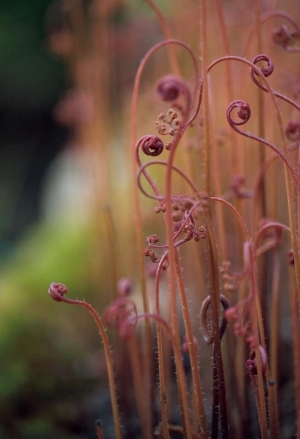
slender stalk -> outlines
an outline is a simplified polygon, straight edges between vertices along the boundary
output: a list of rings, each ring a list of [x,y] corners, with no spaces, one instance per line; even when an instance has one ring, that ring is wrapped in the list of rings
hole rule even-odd
[[[189,405],[187,397],[188,396],[186,380],[184,371],[183,366],[180,348],[180,344],[177,343],[177,338],[174,334],[173,328],[170,327],[164,319],[159,316],[155,314],[145,313],[135,317],[135,320],[147,319],[148,320],[155,320],[164,330],[171,341],[174,352],[178,382],[180,398],[181,399],[182,417],[184,422],[183,425],[184,437],[187,439],[192,439],[193,435],[191,431],[190,419],[189,410]]]
[[[166,211],[165,215],[168,249],[168,259],[169,265],[168,270],[169,290],[171,317],[171,324],[175,342],[180,347],[179,320],[177,305],[176,280],[176,267],[177,253],[173,240],[173,231],[172,208],[172,178],[171,180],[172,172],[172,165],[174,157],[175,149],[174,147],[170,152],[166,175]],[[181,407],[184,413],[189,408],[184,406],[185,402],[184,396],[181,391],[182,389],[182,383],[180,383],[181,376],[178,373],[178,383],[180,395]],[[191,437],[190,420],[183,425],[185,434],[189,437]],[[176,357],[176,371],[180,366]]]
[[[212,223],[209,214],[207,214],[206,219],[209,241],[209,249],[208,253],[209,257],[209,276],[210,292],[212,315],[212,332],[214,347],[213,367],[217,370],[217,382],[219,405],[219,409],[221,429],[222,439],[227,439],[229,435],[227,415],[227,409],[226,396],[225,381],[223,365],[220,334],[219,323],[220,294],[219,273],[217,250]]]
[[[253,335],[257,339],[258,343],[255,349],[255,355],[257,366],[257,390],[258,394],[256,396],[258,414],[262,439],[268,439],[267,416],[267,410],[264,391],[264,386],[262,370],[262,361],[259,346],[259,342],[265,349],[265,342],[259,300],[258,296],[257,281],[255,275],[255,266],[253,249],[251,244],[247,242],[244,247],[245,260],[249,278],[250,294],[252,298],[251,311],[250,309]],[[254,384],[255,395],[256,393],[255,388],[256,384]]]
[[[205,152],[205,182],[204,189],[210,196],[210,191],[211,183],[210,179],[211,167],[211,155],[210,132],[209,110],[208,77],[208,72],[207,67],[208,63],[207,50],[207,31],[206,8],[206,0],[200,0],[200,48],[201,70],[203,85],[204,121],[204,130]]]
[[[96,425],[95,426],[97,439],[105,439],[103,429],[103,425],[101,420],[97,420],[99,421],[96,421]]]
[[[151,425],[151,416],[149,416],[149,405],[147,401],[145,401],[145,388],[144,381],[142,373],[142,366],[139,351],[139,344],[138,344],[135,336],[129,338],[128,342],[130,362],[132,366],[132,371],[134,386],[134,390],[136,397],[136,404],[140,419],[141,422],[143,438],[148,439],[152,439],[153,435]]]
[[[176,271],[177,281],[179,289],[179,294],[181,302],[181,306],[189,351],[193,384],[195,400],[196,412],[197,424],[200,429],[202,439],[208,438],[207,428],[205,416],[205,413],[202,395],[202,389],[199,371],[199,368],[195,346],[192,328],[189,311],[181,269],[178,256],[178,253],[176,253]]]
[[[280,270],[280,262],[278,249],[273,250],[273,274],[272,291],[271,320],[270,343],[270,377],[269,381],[271,384],[268,389],[270,405],[270,429],[271,437],[275,439],[279,438],[277,394],[278,390],[278,350],[279,328],[279,292]]]
[[[160,402],[161,406],[162,425],[163,435],[165,439],[169,439],[170,435],[169,434],[168,422],[167,409],[167,397],[164,367],[164,359],[163,340],[161,326],[157,321],[156,323],[157,345],[158,357],[159,379]],[[156,272],[155,283],[155,315],[160,316],[160,300],[159,294],[160,276],[163,264],[166,258],[166,254],[165,257],[162,257],[159,264]]]
[[[296,419],[297,439],[300,439],[300,370],[299,366],[300,362],[300,335],[299,312],[299,301],[298,296],[296,291],[294,291],[293,296],[293,308],[292,312],[293,326],[293,363],[294,367],[295,387],[296,411]]]
[[[230,50],[229,43],[224,15],[223,8],[221,0],[215,0],[216,8],[222,37],[221,39],[223,47],[223,53],[225,56],[230,55]],[[241,158],[238,150],[235,146],[234,138],[232,134],[230,134],[231,151],[230,152],[231,156],[231,160],[232,174],[239,175],[241,168]],[[230,102],[233,98],[233,78],[231,66],[228,62],[225,66],[226,82],[226,90],[228,102]]]
[[[242,58],[234,56],[220,58],[214,62],[208,67],[208,71],[214,66],[221,62],[232,60],[238,61],[249,65],[249,66],[262,81],[266,90],[269,94],[274,109],[279,131],[279,137],[283,152],[281,154],[280,150],[276,150],[284,162],[285,182],[285,186],[287,199],[289,220],[290,222],[292,246],[294,252],[295,262],[295,266],[296,288],[298,296],[298,305],[299,307],[300,295],[300,256],[299,252],[297,231],[296,224],[296,220],[294,215],[293,196],[293,190],[292,183],[290,180],[290,174],[294,178],[296,186],[299,192],[299,184],[291,167],[287,158],[287,147],[284,132],[282,120],[279,107],[276,98],[277,93],[272,90],[267,80],[261,72],[261,71],[248,61]],[[298,106],[294,102],[293,106]],[[289,99],[285,99],[285,101],[290,101]],[[264,140],[265,143],[270,144]]]
[[[114,374],[113,360],[108,339],[107,336],[106,331],[100,317],[93,307],[89,304],[83,300],[75,299],[69,299],[64,296],[68,291],[66,285],[60,284],[52,283],[49,288],[48,292],[53,299],[57,301],[63,301],[64,303],[82,306],[87,309],[92,316],[98,328],[103,344],[107,368],[112,408],[114,423],[116,439],[121,439],[122,437],[119,413],[116,388]]]
[[[151,8],[157,17],[158,20],[162,29],[165,39],[168,40],[172,39],[172,33],[169,25],[163,14],[153,0],[145,0],[145,1]],[[179,75],[180,71],[176,54],[174,45],[169,45],[171,46],[167,46],[169,58],[170,65],[172,70],[175,74]]]

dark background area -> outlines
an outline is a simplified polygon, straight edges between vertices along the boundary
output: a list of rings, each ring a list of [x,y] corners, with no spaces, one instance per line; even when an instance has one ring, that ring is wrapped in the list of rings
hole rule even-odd
[[[62,152],[66,152],[73,129],[57,124],[54,114],[58,103],[62,101],[67,91],[77,87],[65,58],[54,55],[50,48],[50,33],[62,38],[66,35],[61,28],[60,6],[68,2],[44,0],[6,0],[0,2],[0,243],[0,439],[32,439],[36,438],[95,439],[95,420],[101,418],[104,423],[105,438],[114,439],[110,399],[108,394],[106,365],[98,332],[89,314],[79,307],[72,308],[52,301],[46,291],[52,281],[63,282],[69,287],[71,297],[87,298],[101,314],[106,305],[111,285],[103,243],[100,239],[99,264],[94,257],[95,239],[88,225],[70,224],[69,219],[59,215],[54,222],[46,222],[43,212],[44,185],[49,167]],[[131,19],[131,7],[116,0],[109,19],[113,30],[108,41],[110,49],[109,81],[113,83],[109,95],[116,112],[110,115],[118,127],[123,104],[131,91],[135,72],[141,58],[151,44],[161,38],[155,18],[144,3],[140,8],[151,16],[148,20],[136,13]],[[90,273],[95,265],[97,276],[93,286]],[[69,1],[71,5],[88,5],[90,0],[80,3]],[[99,266],[104,274],[99,285]],[[99,2],[111,6],[113,1]],[[62,40],[58,38],[58,49]]]
[[[0,209],[1,213],[0,230],[0,254],[2,259],[8,256],[21,236],[23,231],[35,222],[39,214],[39,204],[41,185],[45,171],[51,160],[62,147],[67,134],[65,129],[56,123],[52,115],[53,108],[63,91],[64,87],[64,67],[61,61],[52,56],[49,52],[44,28],[45,14],[50,3],[50,0],[33,0],[29,4],[22,0],[0,1],[0,158]]]

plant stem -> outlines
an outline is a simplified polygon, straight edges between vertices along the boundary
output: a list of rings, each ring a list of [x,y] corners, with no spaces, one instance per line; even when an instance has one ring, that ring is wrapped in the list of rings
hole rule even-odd
[[[206,219],[206,223],[208,232],[209,244],[209,249],[208,253],[209,257],[209,274],[210,292],[212,315],[212,332],[214,347],[213,367],[217,369],[217,389],[213,388],[218,392],[219,405],[219,409],[221,428],[222,439],[227,439],[229,436],[227,414],[226,394],[224,373],[222,355],[220,335],[219,324],[220,298],[219,272],[218,263],[217,249],[211,220],[209,215],[207,212]]]
[[[187,300],[182,275],[181,269],[178,256],[178,252],[176,252],[176,271],[177,281],[179,289],[179,294],[181,302],[181,306],[189,351],[190,358],[194,392],[196,407],[196,411],[197,423],[200,428],[201,434],[203,439],[208,438],[207,428],[205,416],[205,413],[202,395],[202,389],[199,372],[199,368],[195,346]]]
[[[62,299],[65,303],[77,305],[81,306],[85,308],[89,311],[93,318],[98,328],[103,344],[105,355],[107,367],[110,392],[112,407],[114,423],[116,439],[121,439],[122,437],[118,406],[116,388],[114,376],[113,360],[106,332],[100,317],[93,307],[89,304],[83,300],[75,299],[70,299],[63,297]]]

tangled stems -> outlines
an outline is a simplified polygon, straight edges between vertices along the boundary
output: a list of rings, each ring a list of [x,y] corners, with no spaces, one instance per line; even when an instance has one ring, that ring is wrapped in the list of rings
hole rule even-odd
[[[180,345],[178,321],[178,315],[176,299],[176,272],[178,261],[177,256],[177,252],[173,238],[172,211],[172,198],[171,179],[173,168],[173,164],[176,148],[181,137],[189,124],[193,121],[197,114],[200,106],[201,94],[201,88],[196,109],[189,119],[189,112],[191,108],[190,93],[184,89],[182,82],[176,78],[168,76],[164,78],[159,84],[159,89],[161,97],[165,100],[173,100],[177,98],[177,89],[183,94],[185,99],[185,107],[182,112],[183,118],[180,128],[174,137],[167,164],[165,189],[166,187],[166,209],[165,218],[166,224],[169,259],[169,287],[171,302],[171,315],[172,329],[177,344]],[[193,61],[196,75],[196,87],[198,87],[199,78],[198,65],[193,53],[189,47],[182,43],[170,40],[164,44],[174,43],[179,44],[187,49],[191,56]],[[182,360],[175,356],[175,361],[178,378],[179,393],[182,407],[185,405],[183,396],[181,389],[182,384],[180,380],[185,379],[179,374],[180,362]],[[201,399],[201,390],[198,395]],[[194,96],[197,96],[196,88]],[[205,424],[202,429],[205,431]],[[155,47],[158,49],[161,45]],[[185,429],[188,427],[185,424]]]
[[[245,272],[248,276],[249,280],[249,295],[235,306],[227,309],[224,314],[227,320],[235,320],[234,329],[235,334],[242,337],[249,346],[251,350],[249,359],[246,364],[246,368],[250,373],[255,395],[258,415],[262,438],[267,439],[267,419],[263,377],[267,372],[267,362],[264,331],[263,325],[256,278],[255,273],[255,257],[254,248],[250,241],[246,241],[244,245],[244,256]],[[276,412],[275,408],[272,404],[274,403],[274,397],[270,403],[272,406],[272,418],[274,421]],[[249,311],[250,322],[245,323],[244,319]],[[210,335],[205,333],[207,342],[210,342]],[[205,318],[202,313],[203,326],[205,329]],[[273,426],[271,426],[273,432],[277,429]],[[203,313],[207,310],[204,306]]]
[[[196,76],[196,80],[194,94],[196,97],[199,78],[198,64],[197,60],[189,46],[179,40],[171,39],[157,44],[150,49],[141,62],[137,72],[134,84],[132,96],[131,119],[131,134],[132,156],[132,165],[133,175],[135,175],[136,166],[136,149],[135,147],[137,135],[137,116],[138,96],[140,85],[141,77],[147,63],[150,58],[157,50],[170,45],[178,46],[186,50],[190,56]],[[133,196],[134,196],[136,235],[139,258],[139,271],[141,279],[141,289],[143,301],[143,307],[145,312],[149,312],[149,306],[146,288],[145,270],[143,252],[142,226],[138,188],[136,184],[133,185]],[[150,361],[146,364],[151,364],[151,333],[149,325],[146,324],[146,339],[147,337],[146,345],[147,355]],[[174,285],[170,289],[175,291]],[[171,228],[171,218],[169,223]],[[174,273],[174,269],[172,269],[173,275]]]
[[[92,316],[97,326],[102,339],[105,355],[108,373],[109,384],[115,430],[116,438],[121,439],[122,437],[117,398],[116,388],[114,376],[113,361],[108,339],[106,333],[106,332],[100,317],[93,307],[89,304],[83,300],[75,299],[69,299],[64,296],[68,293],[68,289],[63,283],[58,283],[52,282],[48,290],[49,295],[56,301],[71,304],[82,306],[88,310]]]
[[[179,289],[179,294],[181,302],[181,306],[186,334],[188,348],[190,357],[192,375],[194,386],[194,394],[196,405],[196,413],[197,425],[201,432],[201,437],[206,438],[208,437],[206,424],[204,407],[202,397],[200,377],[196,351],[189,313],[187,300],[179,262],[177,252],[175,252],[176,259],[175,263],[176,271],[176,276]],[[165,411],[165,400],[164,402],[165,387],[163,371],[163,360],[162,339],[159,326],[157,329],[157,343],[159,359],[159,367],[161,379],[160,384],[160,390],[162,410],[163,424],[165,429],[167,424],[167,419]],[[170,245],[168,250],[165,252],[160,261],[157,269],[155,283],[155,306],[157,317],[160,313],[159,300],[159,280],[161,271],[164,267],[165,261],[169,259]],[[174,248],[189,240],[192,239],[192,235],[185,239],[174,242]],[[186,223],[191,217],[193,209],[195,209],[199,203],[195,203],[185,220]],[[173,238],[175,240],[178,233],[176,233]],[[177,325],[174,330],[177,331]]]
[[[178,376],[178,383],[181,403],[183,423],[183,428],[186,439],[192,439],[193,436],[191,430],[191,426],[189,414],[189,406],[187,396],[187,388],[181,353],[180,348],[180,344],[177,344],[176,337],[175,337],[172,329],[163,318],[156,314],[144,313],[130,319],[134,325],[139,320],[143,319],[150,320],[155,320],[160,327],[162,327],[171,341],[174,352],[175,359],[177,372]]]
[[[246,60],[243,60],[238,57],[229,57],[221,59],[224,61],[227,59],[238,60],[248,64],[251,68],[251,76],[253,72],[259,77],[263,84],[263,88],[261,88],[269,93],[275,110],[279,128],[282,147],[284,154],[283,154],[273,145],[265,140],[261,140],[255,136],[244,133],[239,130],[235,124],[231,125],[236,131],[243,135],[255,139],[253,140],[263,141],[263,143],[272,148],[280,157],[284,162],[285,179],[289,219],[290,223],[292,246],[295,257],[295,272],[298,300],[300,304],[300,258],[298,245],[296,221],[294,216],[293,199],[293,188],[288,173],[289,170],[295,182],[295,185],[299,194],[299,183],[295,174],[289,162],[286,157],[287,151],[287,147],[285,139],[282,121],[279,109],[275,97],[279,97],[292,105],[299,110],[299,106],[292,101],[273,91],[269,85],[262,71],[253,64]],[[211,68],[222,60],[219,59],[209,67]],[[243,117],[246,118],[244,109]],[[227,112],[227,118],[231,114]]]
[[[119,285],[119,297],[109,304],[104,313],[104,319],[107,326],[116,328],[122,340],[126,340],[126,350],[128,350],[134,385],[134,391],[137,403],[137,409],[141,424],[144,438],[148,439],[152,438],[151,425],[150,406],[148,400],[144,398],[145,392],[145,383],[141,358],[139,354],[138,344],[135,335],[136,326],[137,322],[135,318],[138,314],[136,304],[128,295],[131,290],[130,282],[128,290],[128,279],[124,278],[120,289],[120,282]]]
[[[185,290],[180,267],[179,260],[176,258],[176,273],[179,290],[179,294],[181,302],[181,306],[186,334],[188,349],[190,356],[191,368],[194,387],[194,394],[196,405],[196,411],[197,427],[200,428],[201,434],[203,438],[208,438],[205,417],[205,413],[202,398],[200,377],[199,374],[196,350],[194,343],[194,341]],[[162,340],[159,326],[157,329],[157,343],[159,359],[159,367],[161,379],[160,386],[161,403],[162,407],[163,425],[165,429],[167,424],[167,419],[165,411],[165,400],[164,402],[165,387],[163,371],[163,361]],[[161,259],[156,273],[155,286],[155,302],[156,314],[160,315],[159,302],[159,281],[160,273],[163,268],[168,257],[168,251],[166,251]],[[176,247],[193,238],[191,236],[179,241],[174,244]],[[193,207],[189,214],[191,216]],[[189,221],[189,216],[185,219]],[[176,239],[177,234],[175,234],[174,239]],[[197,205],[195,203],[194,209]]]

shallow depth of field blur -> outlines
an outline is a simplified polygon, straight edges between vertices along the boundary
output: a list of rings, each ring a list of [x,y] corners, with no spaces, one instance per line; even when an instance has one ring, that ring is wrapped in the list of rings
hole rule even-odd
[[[81,439],[96,438],[95,422],[99,417],[106,423],[106,439],[114,438],[105,361],[97,329],[86,310],[53,302],[46,291],[52,281],[66,283],[73,298],[84,298],[101,313],[116,294],[117,282],[122,277],[130,277],[134,283],[134,298],[141,310],[133,202],[133,184],[130,139],[130,107],[134,77],[143,56],[152,46],[166,37],[156,15],[146,2],[135,0],[94,0],[87,1],[49,0],[3,0],[0,5],[0,346],[0,438],[48,438]],[[254,99],[247,69],[231,65],[233,97],[226,82],[226,68],[222,65],[212,73],[210,82],[215,139],[214,153],[217,157],[220,187],[213,188],[215,194],[221,195],[230,190],[232,137],[225,116],[226,109],[232,99],[253,99],[253,112],[260,112]],[[255,13],[248,0],[222,0],[222,4],[229,38],[229,53],[252,60],[257,53],[256,36],[248,40],[255,23]],[[287,53],[272,41],[272,30],[283,23],[277,18],[261,26],[263,51],[271,57],[275,66],[271,86],[292,97],[299,92],[300,53]],[[156,115],[165,110],[155,93],[155,84],[160,77],[171,72],[167,50],[162,50],[151,59],[143,76],[139,98],[138,136],[155,131]],[[280,406],[284,406],[281,433],[282,439],[296,437],[289,419],[294,419],[293,385],[288,376],[292,375],[290,309],[282,296],[279,329],[280,358],[288,357],[286,364],[279,364],[282,388]],[[198,2],[194,0],[156,0],[174,37],[188,43],[198,57],[200,36]],[[265,184],[265,205],[278,221],[288,222],[282,166],[276,161]],[[192,302],[191,314],[200,339],[198,316],[207,280],[194,286],[193,277],[198,271],[194,246],[191,253],[184,247],[181,255]],[[203,188],[203,145],[200,140],[196,147],[187,142],[182,147],[179,163],[187,170],[198,187]],[[214,1],[207,1],[208,29],[208,63],[224,54]],[[261,147],[245,142],[246,158],[243,164],[246,190],[253,192],[262,159]],[[227,255],[237,271],[242,267],[237,224],[225,215]],[[165,232],[154,211],[154,203],[141,196],[144,236]],[[262,15],[272,10],[282,10],[300,21],[300,3],[296,0],[261,0],[258,4]],[[190,64],[178,49],[179,66],[182,75],[192,81]],[[265,116],[264,136],[272,139],[277,125]],[[247,219],[252,210],[244,199],[236,203]],[[269,324],[270,299],[266,297],[263,309],[265,323]],[[282,107],[284,121],[300,117]],[[280,255],[283,261],[291,245],[283,240]],[[281,290],[288,284],[288,271],[282,271]],[[160,168],[154,171],[156,182],[161,183]],[[209,366],[203,359],[203,370],[210,374]],[[117,334],[108,330],[113,345]],[[250,129],[257,133],[257,118]],[[153,280],[149,266],[149,290]]]

